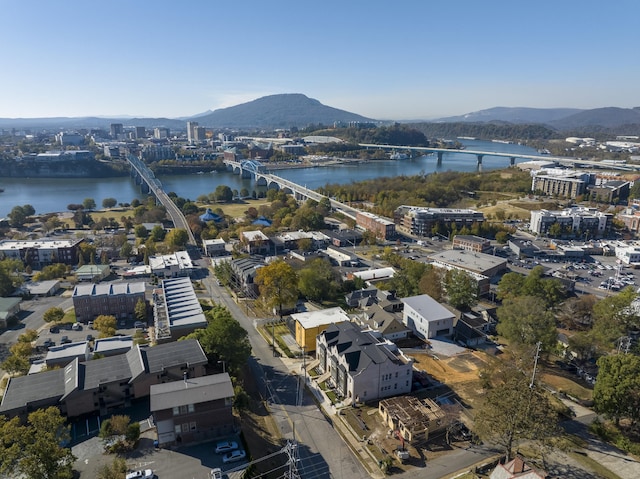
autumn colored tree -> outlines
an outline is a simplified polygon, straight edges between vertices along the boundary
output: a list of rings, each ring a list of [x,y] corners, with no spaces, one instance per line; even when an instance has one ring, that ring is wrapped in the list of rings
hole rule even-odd
[[[53,323],[61,321],[65,315],[64,310],[58,307],[52,307],[45,311],[43,315],[43,319],[48,323]]]
[[[101,338],[114,336],[116,332],[116,327],[117,323],[115,317],[111,315],[100,315],[94,319],[93,325],[94,329],[100,333]]]
[[[282,311],[284,306],[295,303],[298,297],[298,290],[297,286],[298,282],[297,274],[291,266],[283,260],[279,259],[259,269],[256,274],[256,282],[259,286],[260,294],[263,300],[268,307],[277,309],[279,315],[282,319]]]
[[[5,474],[17,475],[26,479],[71,479],[73,475],[72,466],[76,459],[69,448],[63,446],[70,438],[70,426],[66,425],[66,420],[61,414],[59,409],[55,407],[51,407],[44,409],[38,409],[28,415],[26,424],[22,424],[18,416],[8,421],[4,416],[0,416],[0,473]]]
[[[524,441],[545,442],[557,435],[558,415],[554,410],[544,389],[530,383],[529,377],[522,373],[518,368],[513,367],[501,372],[500,377],[490,382],[482,402],[475,415],[475,431],[482,440],[498,445],[503,449],[508,459],[512,459],[514,450]]]

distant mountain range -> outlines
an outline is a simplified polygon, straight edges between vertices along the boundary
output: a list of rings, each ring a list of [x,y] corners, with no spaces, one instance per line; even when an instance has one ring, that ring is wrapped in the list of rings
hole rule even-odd
[[[108,129],[111,123],[122,123],[126,126],[143,126],[147,128],[166,127],[172,130],[185,130],[187,121],[197,121],[200,126],[213,128],[254,129],[267,129],[299,127],[322,124],[331,125],[336,122],[380,122],[358,114],[324,105],[318,101],[301,94],[277,94],[263,97],[252,101],[231,107],[209,111],[188,117],[171,119],[167,118],[134,118],[128,117],[112,118],[98,117],[20,118],[14,119],[0,118],[0,128],[63,130],[89,128],[99,128]],[[566,108],[552,108],[546,109],[518,107],[496,107],[459,116],[448,117],[430,121],[429,123],[480,123],[501,122],[517,124],[540,124],[561,131],[600,131],[604,129],[613,129],[626,125],[640,126],[640,107],[630,109],[611,107],[586,110]]]
[[[640,107],[630,109],[611,107],[584,110],[567,108],[551,108],[547,109],[516,107],[496,107],[459,116],[441,118],[433,121],[446,123],[463,122],[505,122],[519,124],[544,124],[560,131],[569,130],[587,130],[592,127],[613,128],[625,125],[640,124]]]

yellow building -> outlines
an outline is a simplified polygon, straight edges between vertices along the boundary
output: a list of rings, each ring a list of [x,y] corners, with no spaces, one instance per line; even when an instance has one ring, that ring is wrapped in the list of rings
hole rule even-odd
[[[309,311],[290,315],[295,322],[296,343],[306,352],[315,351],[316,347],[316,337],[326,329],[331,324],[337,323],[345,321],[349,321],[349,318],[343,309],[339,307],[335,307],[317,311]]]

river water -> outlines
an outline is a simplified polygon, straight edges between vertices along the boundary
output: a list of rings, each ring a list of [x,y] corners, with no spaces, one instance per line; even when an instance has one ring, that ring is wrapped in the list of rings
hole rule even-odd
[[[82,203],[85,198],[93,198],[99,208],[104,198],[114,198],[120,203],[129,203],[135,198],[146,198],[130,177],[111,178],[67,179],[33,178],[4,178],[0,177],[0,188],[4,190],[0,195],[0,218],[6,216],[14,206],[28,204],[32,205],[38,214],[65,211],[70,203]],[[408,176],[439,171],[477,171],[477,160],[475,155],[460,153],[445,153],[441,167],[437,167],[435,155],[423,156],[409,160],[390,160],[374,161],[346,166],[288,169],[274,171],[276,175],[312,189],[331,183],[348,183],[381,177]],[[239,191],[245,187],[251,192],[258,189],[251,179],[243,179],[229,172],[211,174],[158,176],[166,192],[175,192],[178,196],[194,200],[200,195],[212,193],[218,185],[226,185]],[[536,149],[516,144],[507,144],[476,140],[461,140],[467,149],[505,153],[537,155]],[[482,171],[509,167],[509,158],[485,156],[482,162]]]

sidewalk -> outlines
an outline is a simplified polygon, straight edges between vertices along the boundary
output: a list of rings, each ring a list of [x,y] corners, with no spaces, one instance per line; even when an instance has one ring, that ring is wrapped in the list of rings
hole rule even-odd
[[[561,401],[575,413],[575,418],[571,427],[564,428],[587,442],[587,446],[583,450],[588,457],[614,473],[622,479],[636,479],[640,477],[640,462],[631,456],[615,447],[603,442],[593,435],[588,430],[588,425],[595,417],[595,412],[568,399],[564,398]],[[590,416],[594,416],[588,421],[584,421]],[[583,421],[578,420],[583,417]]]

